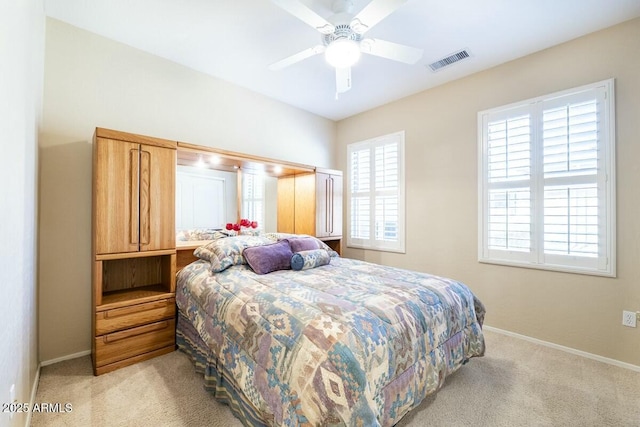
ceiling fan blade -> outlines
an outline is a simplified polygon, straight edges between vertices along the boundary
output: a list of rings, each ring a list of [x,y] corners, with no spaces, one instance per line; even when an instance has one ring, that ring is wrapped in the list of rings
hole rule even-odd
[[[351,67],[345,68],[336,68],[336,99],[338,94],[346,92],[351,89]]]
[[[361,51],[368,54],[385,58],[409,64],[414,64],[420,60],[423,54],[423,49],[413,47],[378,39],[367,38],[362,40],[360,44]]]
[[[290,56],[272,64],[268,68],[273,71],[280,70],[286,67],[310,57],[324,52],[326,48],[322,45],[318,45],[311,48],[306,49],[296,54]]]
[[[323,34],[330,34],[334,32],[335,27],[322,17],[306,6],[298,0],[271,0],[277,5],[297,18],[311,26]]]
[[[356,15],[351,22],[350,26],[357,34],[363,34],[404,4],[408,0],[373,0]]]

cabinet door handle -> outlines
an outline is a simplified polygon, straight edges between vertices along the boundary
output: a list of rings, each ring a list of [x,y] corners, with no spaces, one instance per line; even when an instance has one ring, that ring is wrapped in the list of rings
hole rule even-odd
[[[149,151],[141,150],[140,157],[140,243],[146,245],[150,244],[150,198],[151,194],[150,181],[150,160],[151,154]]]
[[[168,321],[163,321],[156,323],[152,324],[127,330],[106,335],[103,338],[105,344],[112,343],[121,340],[144,334],[161,330],[166,329],[169,325]]]
[[[334,204],[333,206],[334,200],[334,182],[333,178],[329,178],[330,180],[330,211],[330,234],[333,234],[334,230]]]
[[[329,179],[325,179],[325,213],[324,211],[325,217],[325,227],[324,234],[328,233],[330,228],[329,221],[330,216],[329,211],[330,209],[329,202],[330,184]]]
[[[130,236],[130,244],[139,244],[139,229],[138,227],[139,223],[138,219],[139,215],[139,149],[130,149],[130,216],[129,220]]]

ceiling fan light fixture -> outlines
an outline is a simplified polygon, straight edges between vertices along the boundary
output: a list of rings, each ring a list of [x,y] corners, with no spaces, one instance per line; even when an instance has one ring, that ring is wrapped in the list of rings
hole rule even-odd
[[[333,41],[327,48],[325,52],[325,60],[331,65],[336,68],[348,68],[355,64],[359,59],[361,54],[359,45],[356,41],[344,38]]]

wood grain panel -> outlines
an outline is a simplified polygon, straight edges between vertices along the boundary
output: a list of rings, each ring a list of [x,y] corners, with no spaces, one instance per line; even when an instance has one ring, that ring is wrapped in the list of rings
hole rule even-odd
[[[93,351],[94,367],[94,375],[100,375],[146,360],[175,351],[175,343],[166,347],[148,352],[113,363],[97,367],[95,360],[96,354],[95,350]],[[95,340],[93,340],[94,346],[95,348]]]
[[[138,144],[100,138],[96,138],[96,153],[94,169],[95,203],[93,217],[95,232],[95,254],[120,253],[138,251],[138,243],[131,243],[131,226],[137,227],[137,218],[132,217],[137,215],[137,200],[132,200],[136,193],[132,186],[132,168],[137,166],[132,165],[131,151],[138,151]]]
[[[98,312],[110,309],[124,307],[135,304],[160,300],[170,298],[175,296],[173,292],[169,292],[164,284],[156,284],[124,290],[110,292],[103,294],[102,305],[95,308]]]
[[[198,258],[193,254],[194,250],[192,249],[184,249],[182,250],[178,249],[177,252],[176,271],[180,270],[191,263],[196,261]]]
[[[292,177],[282,177],[278,179],[277,190],[277,231],[283,233],[295,233],[295,177],[291,176]]]
[[[104,311],[96,313],[96,335],[101,335],[120,330],[134,327],[175,317],[175,297],[163,300],[133,305]]]
[[[295,209],[294,213],[295,231],[296,234],[306,234],[316,236],[316,179],[315,174],[306,174],[295,176]]]
[[[175,345],[175,319],[167,320],[104,335],[95,338],[95,363],[96,367],[102,366],[169,346]]]
[[[140,151],[139,170],[139,188],[138,192],[139,202],[139,242],[141,248],[148,248],[151,230],[150,229],[151,224],[150,209],[150,170],[151,166],[150,159],[150,152],[142,146]]]
[[[176,150],[158,147],[142,145],[141,149],[143,162],[141,174],[144,180],[148,179],[148,185],[141,180],[144,196],[144,200],[141,192],[141,229],[146,231],[142,233],[145,239],[140,246],[140,251],[149,251],[175,248],[175,186],[176,164]],[[148,212],[142,211],[148,204]]]
[[[130,258],[106,261],[103,262],[102,285],[102,292],[105,293],[118,290],[130,289],[143,286],[163,283],[162,278],[162,257],[146,257],[144,258]]]
[[[140,193],[139,189],[140,157],[139,145],[138,148],[129,150],[129,159],[130,163],[129,178],[129,187],[130,195],[129,212],[130,212],[128,224],[130,236],[129,238],[129,242],[132,246],[135,245],[139,250],[139,234],[140,230],[138,221],[139,215],[139,197]]]
[[[96,128],[95,136],[107,139],[112,139],[129,142],[156,146],[173,149],[177,149],[177,141],[173,141],[160,138],[153,137],[135,134],[114,130],[102,128]]]

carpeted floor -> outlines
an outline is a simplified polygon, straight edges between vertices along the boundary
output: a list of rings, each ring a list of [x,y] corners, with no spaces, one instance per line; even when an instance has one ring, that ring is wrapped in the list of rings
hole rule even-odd
[[[434,396],[429,397],[399,423],[398,427],[452,426],[640,426],[640,373],[612,366],[511,337],[486,331],[487,353],[485,357],[473,359],[447,380],[444,387]],[[31,426],[180,426],[242,427],[226,406],[215,401],[202,387],[202,378],[195,373],[189,359],[179,351],[97,377],[92,376],[90,357],[83,357],[42,368],[36,403],[72,403],[72,411],[64,413],[33,413]]]

